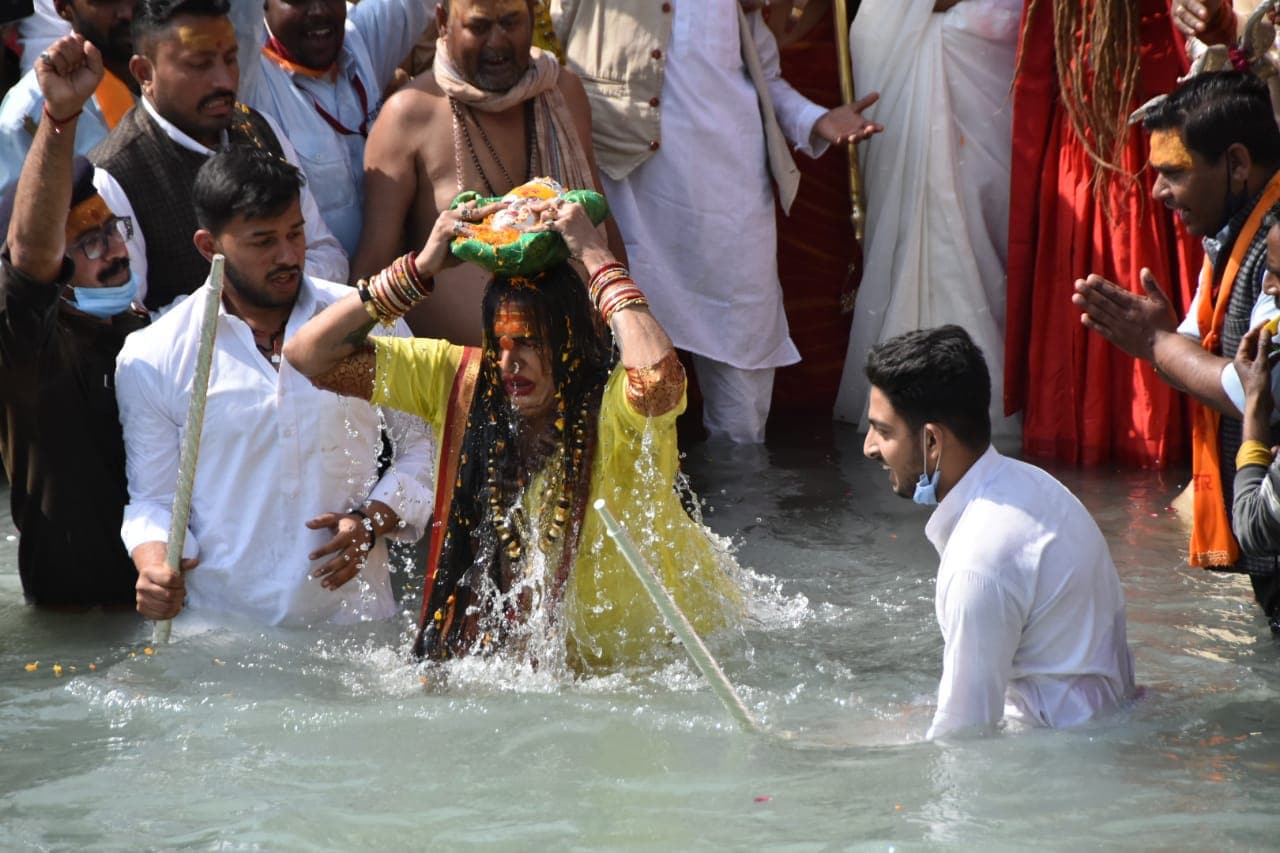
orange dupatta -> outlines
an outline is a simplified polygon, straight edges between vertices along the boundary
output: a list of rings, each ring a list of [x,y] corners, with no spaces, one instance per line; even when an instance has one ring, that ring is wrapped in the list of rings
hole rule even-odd
[[[94,97],[109,129],[114,129],[127,112],[135,105],[135,96],[124,83],[110,71],[106,71],[94,93]]]
[[[1221,470],[1218,452],[1218,437],[1221,414],[1209,407],[1193,400],[1192,458],[1193,478],[1193,517],[1189,561],[1191,565],[1199,567],[1231,566],[1240,558],[1239,546],[1232,532],[1221,486]],[[1267,211],[1280,200],[1280,173],[1276,173],[1268,183],[1236,240],[1224,269],[1218,293],[1213,295],[1213,268],[1207,256],[1200,276],[1197,321],[1203,349],[1212,354],[1218,347],[1234,283],[1245,255]]]

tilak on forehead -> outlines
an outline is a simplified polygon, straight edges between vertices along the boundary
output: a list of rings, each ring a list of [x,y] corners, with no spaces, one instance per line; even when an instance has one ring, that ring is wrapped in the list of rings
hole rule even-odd
[[[65,230],[65,235],[68,242],[72,242],[89,230],[99,228],[114,215],[100,195],[94,193],[70,209]]]
[[[202,17],[176,28],[178,39],[184,48],[197,52],[222,52],[237,46],[234,28],[229,19],[222,17]]]
[[[524,306],[514,303],[510,300],[504,300],[496,307],[493,332],[500,348],[509,352],[514,348],[516,339],[536,338],[534,319]]]
[[[1193,165],[1192,158],[1190,152],[1186,147],[1179,131],[1172,129],[1163,129],[1154,131],[1150,135],[1150,144],[1149,161],[1154,168],[1169,170],[1179,170],[1190,169]]]

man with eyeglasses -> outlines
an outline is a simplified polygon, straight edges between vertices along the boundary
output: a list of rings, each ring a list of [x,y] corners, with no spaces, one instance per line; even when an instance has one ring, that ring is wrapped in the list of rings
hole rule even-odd
[[[102,54],[81,36],[73,34],[54,43],[36,64],[37,80],[51,112],[67,120],[40,123],[13,194],[0,203],[0,226],[8,235],[0,256],[0,451],[9,479],[12,518],[20,533],[18,563],[25,599],[35,604],[56,606],[133,605],[136,573],[118,535],[127,498],[124,449],[114,390],[114,365],[125,336],[146,324],[146,315],[132,306],[137,287],[125,243],[133,228],[131,219],[115,216],[94,189],[92,164],[74,155],[77,118],[104,75]]]

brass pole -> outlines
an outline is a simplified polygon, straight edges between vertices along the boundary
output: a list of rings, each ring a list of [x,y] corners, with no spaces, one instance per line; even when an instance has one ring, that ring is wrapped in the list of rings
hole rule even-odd
[[[833,14],[842,102],[846,104],[853,103],[856,99],[849,40],[849,29],[850,25],[847,0],[833,0],[834,10]],[[848,143],[847,148],[849,167],[849,181],[852,207],[851,218],[857,240],[861,243],[864,237],[865,217],[865,201],[861,173],[855,143]]]
[[[865,200],[862,177],[855,143],[849,142],[847,146],[851,211],[850,217],[857,245],[855,249],[855,260],[850,269],[850,280],[855,286],[847,288],[841,299],[841,310],[847,314],[852,311],[857,289],[856,285],[862,270],[854,268],[860,266],[865,228]],[[853,103],[856,97],[851,61],[849,36],[850,20],[847,0],[833,0],[833,20],[842,102],[846,104]]]

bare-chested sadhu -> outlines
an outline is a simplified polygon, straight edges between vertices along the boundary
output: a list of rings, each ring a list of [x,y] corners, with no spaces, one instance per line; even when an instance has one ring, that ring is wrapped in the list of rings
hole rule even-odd
[[[379,271],[405,250],[422,246],[438,216],[463,189],[473,189],[485,196],[501,196],[536,176],[549,176],[570,188],[600,188],[592,149],[590,112],[583,86],[573,73],[561,67],[554,56],[532,46],[533,17],[531,0],[448,0],[437,7],[436,20],[440,34],[432,70],[390,97],[370,132],[365,153],[365,201],[362,237],[352,265],[352,281]],[[414,311],[406,318],[415,333],[468,345],[479,344],[481,294],[487,277],[477,267],[463,266],[446,271],[429,310]],[[621,239],[611,220],[607,226],[610,246],[618,257],[625,257]]]

